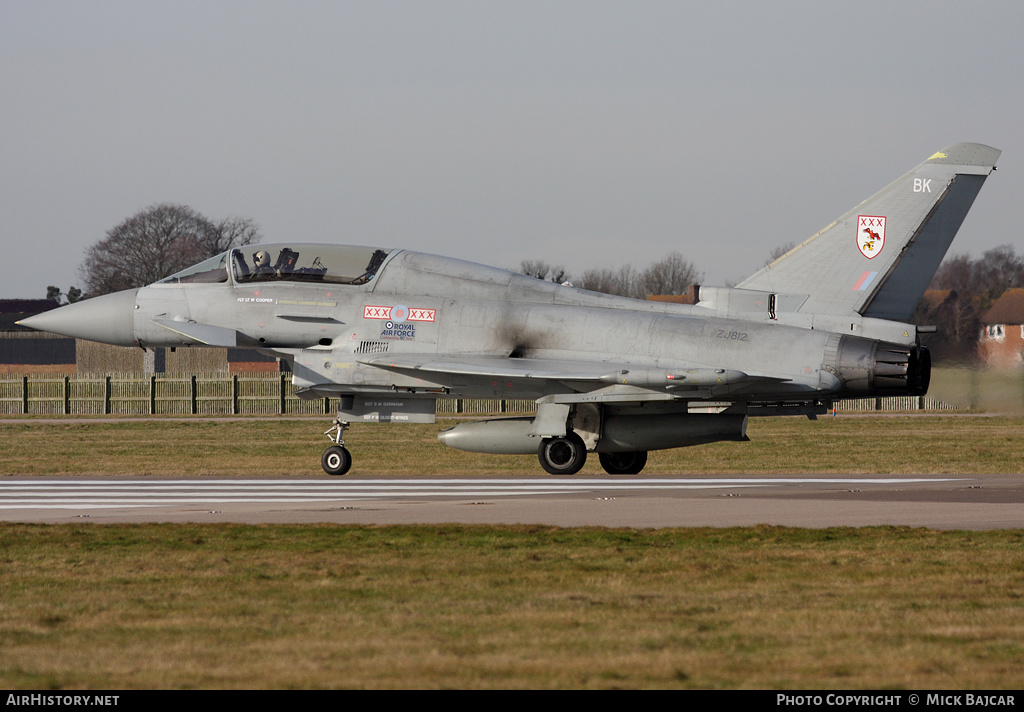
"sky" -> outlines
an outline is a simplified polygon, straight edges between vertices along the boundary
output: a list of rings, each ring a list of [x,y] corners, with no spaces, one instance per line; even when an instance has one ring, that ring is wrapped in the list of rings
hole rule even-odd
[[[998,171],[989,178],[950,251],[975,256],[1005,243],[1024,254],[1024,237],[1012,215],[1024,191],[1023,2],[1011,1],[718,2],[473,0],[110,1],[4,0],[0,5],[0,244],[6,257],[0,270],[0,298],[43,298],[48,285],[77,286],[84,252],[124,219],[156,203],[183,203],[214,220],[239,216],[256,221],[266,242],[326,242],[414,249],[512,269],[524,260],[544,260],[573,272],[628,263],[641,269],[677,250],[694,263],[708,285],[735,284],[761,267],[774,247],[803,240],[937,151],[953,142],[977,142],[1003,149]]]

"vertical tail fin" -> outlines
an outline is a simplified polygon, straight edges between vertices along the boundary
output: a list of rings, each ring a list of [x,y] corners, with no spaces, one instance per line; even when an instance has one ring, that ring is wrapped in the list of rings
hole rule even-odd
[[[807,295],[800,312],[843,315],[857,313],[868,317],[908,321],[988,175],[993,171],[1001,151],[981,144],[959,143],[943,149],[812,237],[739,284],[739,288]]]

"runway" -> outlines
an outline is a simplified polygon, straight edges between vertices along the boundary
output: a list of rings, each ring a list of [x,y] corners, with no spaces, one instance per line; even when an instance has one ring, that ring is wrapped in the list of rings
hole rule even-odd
[[[557,526],[652,527],[719,527],[763,524],[808,527],[892,525],[967,530],[1024,528],[1024,478],[1018,475],[981,475],[968,477],[858,476],[793,475],[772,477],[524,478],[422,478],[400,479],[295,478],[277,479],[44,478],[6,478],[0,481],[0,521],[53,523],[198,522],[408,524],[414,523],[544,524]]]

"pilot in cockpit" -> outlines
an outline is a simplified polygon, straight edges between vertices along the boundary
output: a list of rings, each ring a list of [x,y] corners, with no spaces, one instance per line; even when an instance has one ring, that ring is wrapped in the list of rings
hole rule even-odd
[[[253,276],[266,275],[275,275],[274,271],[270,264],[271,256],[269,252],[262,250],[255,252],[253,257],[254,263],[254,267]]]

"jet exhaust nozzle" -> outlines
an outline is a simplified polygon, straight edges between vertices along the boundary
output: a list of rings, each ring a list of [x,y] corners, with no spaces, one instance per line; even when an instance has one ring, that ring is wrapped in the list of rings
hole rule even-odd
[[[848,335],[838,338],[832,369],[825,366],[842,380],[844,390],[853,397],[876,396],[921,396],[926,394],[930,381],[931,364],[930,353],[926,347],[871,340]]]

